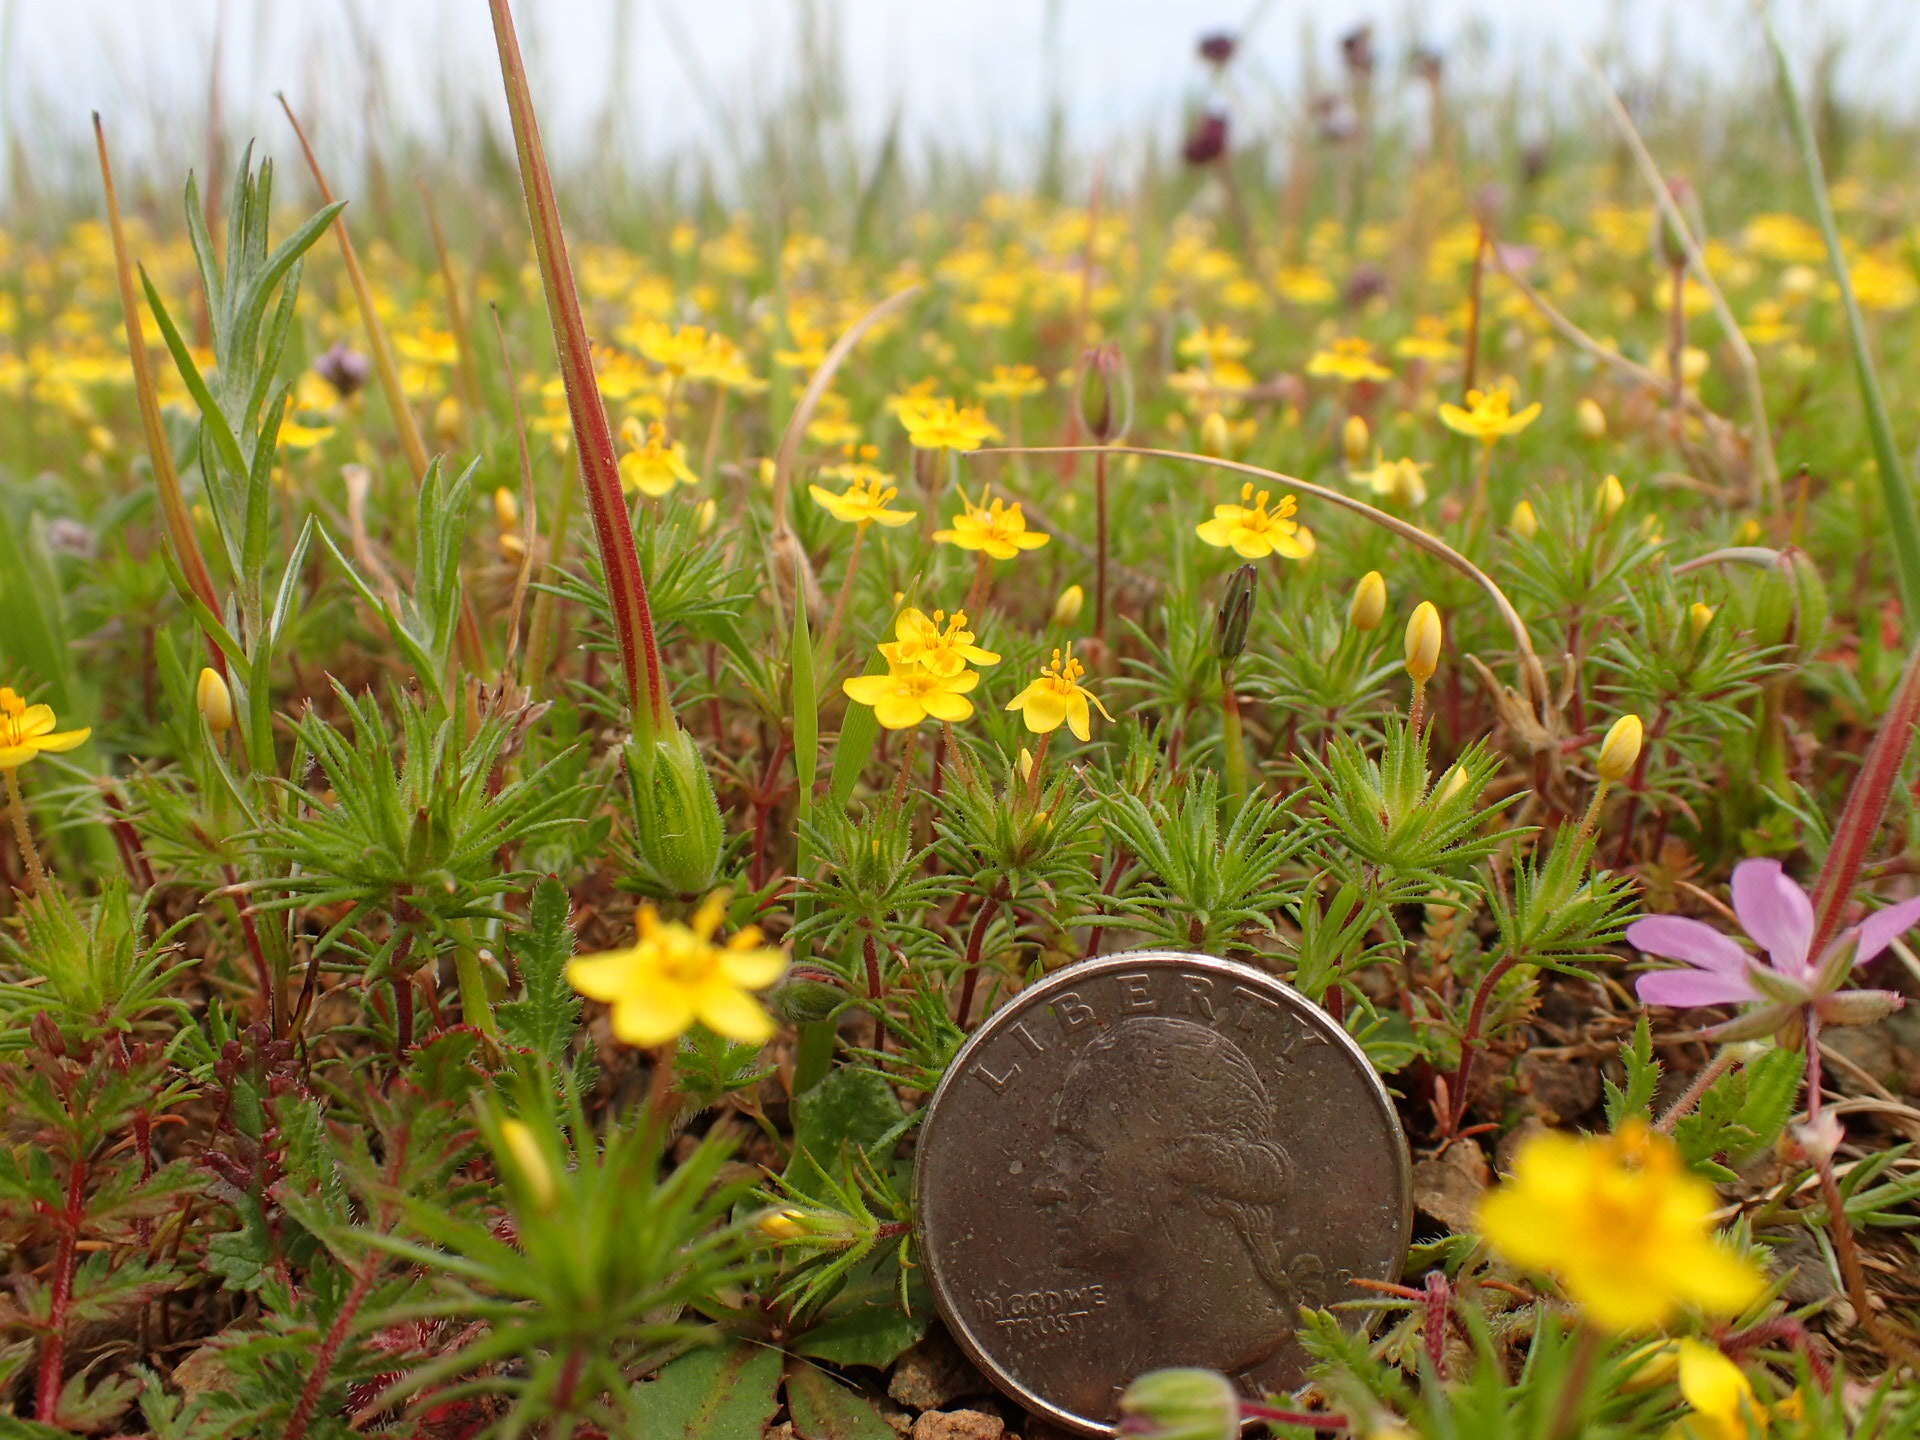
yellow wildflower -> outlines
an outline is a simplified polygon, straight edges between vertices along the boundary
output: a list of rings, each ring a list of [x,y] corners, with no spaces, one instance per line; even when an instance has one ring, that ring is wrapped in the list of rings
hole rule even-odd
[[[937,675],[950,676],[962,673],[969,664],[994,665],[1001,657],[976,645],[974,633],[967,628],[968,618],[963,610],[950,615],[938,609],[930,617],[919,609],[909,607],[896,618],[895,641],[882,643],[877,647],[893,668],[903,668],[918,665]]]
[[[939,675],[919,664],[905,667],[891,666],[887,674],[854,676],[843,681],[842,689],[849,698],[873,709],[878,723],[889,730],[910,729],[930,717],[952,723],[964,721],[974,714],[974,704],[965,696],[978,685],[979,673],[965,669],[954,675]]]
[[[1027,364],[993,365],[991,378],[978,384],[976,388],[980,395],[999,398],[1019,399],[1042,393],[1046,387],[1046,380],[1034,366]]]
[[[1734,1315],[1764,1293],[1763,1277],[1752,1263],[1716,1241],[1711,1222],[1717,1202],[1711,1185],[1689,1172],[1674,1142],[1638,1121],[1628,1121],[1614,1135],[1577,1137],[1551,1132],[1536,1134],[1519,1149],[1511,1177],[1481,1200],[1478,1227],[1492,1249],[1509,1263],[1558,1275],[1569,1297],[1593,1323],[1614,1332],[1659,1327],[1685,1305],[1718,1315]]]
[[[969,451],[1001,436],[999,429],[987,419],[984,410],[976,406],[959,407],[952,399],[942,397],[919,404],[902,404],[896,411],[912,445],[921,450],[947,449]]]
[[[1428,494],[1424,480],[1425,465],[1409,458],[1387,461],[1376,452],[1375,464],[1371,469],[1354,471],[1351,476],[1352,481],[1368,486],[1375,494],[1408,506],[1416,506],[1424,502]]]
[[[1240,361],[1251,351],[1251,341],[1224,326],[1201,327],[1185,337],[1179,342],[1178,353],[1183,358],[1200,361],[1209,366],[1217,366],[1224,362]]]
[[[1315,353],[1307,364],[1308,375],[1332,377],[1350,383],[1387,380],[1392,372],[1374,360],[1371,343],[1355,336],[1336,339],[1328,348]]]
[[[660,421],[651,422],[642,432],[638,422],[630,419],[622,428],[622,437],[633,448],[619,460],[619,469],[623,485],[655,499],[664,496],[678,484],[696,485],[697,478],[687,464],[684,446],[678,441],[669,441],[665,427]]]
[[[1091,737],[1091,709],[1098,708],[1102,716],[1110,722],[1114,719],[1098,698],[1077,681],[1086,673],[1083,665],[1073,657],[1070,644],[1064,651],[1056,649],[1041,675],[1006,704],[1006,710],[1021,712],[1024,723],[1031,733],[1048,734],[1064,723],[1079,740],[1086,741]]]
[[[981,502],[977,504],[962,494],[965,509],[954,517],[951,529],[936,531],[932,537],[936,542],[951,544],[966,550],[982,551],[994,559],[1011,559],[1023,551],[1036,549],[1046,545],[1051,537],[1046,534],[1027,530],[1022,506],[1018,502],[1010,504],[983,491]]]
[[[0,687],[0,770],[13,771],[44,753],[58,753],[72,750],[85,742],[91,734],[90,727],[62,732],[55,732],[56,714],[47,704],[27,705],[21,696],[10,687]]]
[[[1460,349],[1448,337],[1450,325],[1444,317],[1428,315],[1416,318],[1414,332],[1395,343],[1394,354],[1404,358],[1441,362],[1456,358]]]
[[[1759,1402],[1747,1377],[1733,1361],[1715,1347],[1688,1337],[1677,1341],[1678,1386],[1692,1409],[1676,1432],[1690,1440],[1745,1440],[1767,1433],[1769,1408]]]
[[[888,528],[902,526],[914,519],[917,511],[889,508],[899,492],[886,473],[865,464],[852,463],[834,468],[849,481],[845,492],[836,493],[818,484],[808,485],[811,497],[837,519],[845,523],[862,525],[877,523]]]
[[[1437,408],[1441,420],[1448,428],[1492,446],[1502,438],[1517,434],[1531,424],[1541,411],[1541,403],[1534,402],[1517,413],[1511,412],[1512,392],[1502,385],[1490,391],[1468,390],[1466,408],[1445,402]]]
[[[1269,492],[1263,490],[1256,493],[1251,483],[1242,486],[1241,503],[1215,505],[1213,518],[1196,526],[1196,533],[1208,544],[1220,548],[1230,548],[1246,559],[1259,559],[1275,553],[1294,559],[1304,559],[1314,554],[1315,542],[1312,532],[1292,519],[1298,505],[1292,495],[1283,496],[1272,509],[1268,508]]]
[[[673,1040],[699,1021],[721,1036],[743,1043],[762,1043],[774,1034],[774,1021],[751,993],[775,983],[787,966],[780,950],[764,946],[759,928],[748,926],[720,945],[713,938],[725,913],[726,893],[716,891],[703,902],[690,923],[662,920],[652,903],[643,903],[636,912],[637,937],[633,947],[575,958],[567,967],[568,982],[582,995],[611,1004],[613,1033],[628,1045],[651,1046]]]

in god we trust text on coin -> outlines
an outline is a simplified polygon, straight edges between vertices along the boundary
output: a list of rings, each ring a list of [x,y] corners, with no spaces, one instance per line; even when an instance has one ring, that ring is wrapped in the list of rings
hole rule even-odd
[[[1060,971],[1009,1001],[962,1047],[930,1104],[920,1136],[915,1182],[927,1276],[953,1336],[995,1382],[1033,1412],[1091,1434],[1111,1433],[1119,1392],[1139,1373],[1167,1366],[1202,1366],[1232,1374],[1251,1395],[1298,1385],[1307,1361],[1294,1336],[1298,1308],[1356,1298],[1353,1278],[1396,1279],[1411,1231],[1409,1157],[1390,1099],[1360,1050],[1334,1020],[1288,987],[1248,965],[1200,956],[1148,951],[1088,961]]]

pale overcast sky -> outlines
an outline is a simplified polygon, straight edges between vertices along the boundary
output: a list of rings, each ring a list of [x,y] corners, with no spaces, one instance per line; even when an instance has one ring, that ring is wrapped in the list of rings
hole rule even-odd
[[[1390,70],[1417,34],[1494,79],[1519,69],[1548,94],[1584,87],[1581,52],[1615,43],[1649,64],[1671,53],[1723,82],[1751,72],[1757,41],[1748,0],[1265,0],[944,0],[515,0],[551,146],[578,155],[604,111],[616,50],[626,56],[624,110],[613,144],[649,160],[714,141],[717,113],[749,114],[791,78],[803,14],[830,16],[864,127],[876,134],[895,105],[903,104],[911,136],[935,134],[1021,153],[1040,132],[1049,87],[1044,37],[1049,13],[1058,9],[1061,83],[1076,140],[1092,147],[1166,133],[1198,82],[1191,46],[1201,32],[1238,26],[1256,6],[1264,10],[1252,49],[1257,71],[1293,87],[1308,27],[1329,70],[1336,35],[1362,18],[1374,20]],[[221,67],[229,133],[261,135],[278,150],[286,135],[271,98],[281,88],[344,150],[339,128],[363,125],[356,26],[379,48],[394,109],[377,123],[433,133],[446,113],[501,108],[485,0],[0,0],[0,120],[27,143],[84,141],[89,110],[106,112],[127,165],[157,161],[174,174],[200,160],[213,36],[224,18]],[[1920,0],[1781,0],[1776,5],[1792,49],[1806,58],[1830,32],[1850,35],[1843,76],[1890,105],[1909,108],[1920,89]]]

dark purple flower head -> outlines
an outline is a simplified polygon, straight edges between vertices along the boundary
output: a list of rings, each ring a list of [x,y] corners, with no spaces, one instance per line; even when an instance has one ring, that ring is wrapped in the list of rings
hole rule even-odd
[[[1750,859],[1735,867],[1732,882],[1733,909],[1745,933],[1764,953],[1764,960],[1705,923],[1680,916],[1652,916],[1636,921],[1625,931],[1628,942],[1649,955],[1680,961],[1686,968],[1641,975],[1635,989],[1644,1003],[1687,1008],[1731,1003],[1758,1007],[1725,1029],[1726,1039],[1768,1034],[1791,1020],[1795,1012],[1810,1008],[1827,1024],[1853,1024],[1879,1018],[1903,1003],[1895,992],[1840,989],[1853,967],[1878,957],[1893,940],[1920,922],[1920,897],[1883,908],[1840,934],[1820,957],[1810,954],[1815,930],[1814,909],[1804,889],[1785,874],[1778,860]]]
[[[344,399],[361,389],[370,378],[371,368],[368,358],[340,343],[335,343],[314,362],[314,370]]]
[[[1223,111],[1207,111],[1197,118],[1189,132],[1182,151],[1184,160],[1192,166],[1203,166],[1218,160],[1226,151],[1228,139],[1228,121]]]
[[[1217,67],[1222,67],[1231,61],[1237,49],[1237,35],[1228,31],[1216,31],[1203,35],[1198,44],[1198,53],[1203,60]]]

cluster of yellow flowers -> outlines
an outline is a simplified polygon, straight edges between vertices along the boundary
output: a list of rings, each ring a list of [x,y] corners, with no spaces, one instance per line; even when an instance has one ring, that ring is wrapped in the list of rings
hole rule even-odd
[[[889,730],[911,729],[929,718],[954,724],[971,718],[975,709],[968,695],[979,683],[979,673],[969,666],[997,664],[1001,656],[977,646],[964,611],[926,613],[910,607],[896,617],[895,640],[878,646],[888,668],[885,674],[849,677],[842,684],[848,698],[872,708],[879,723]]]

